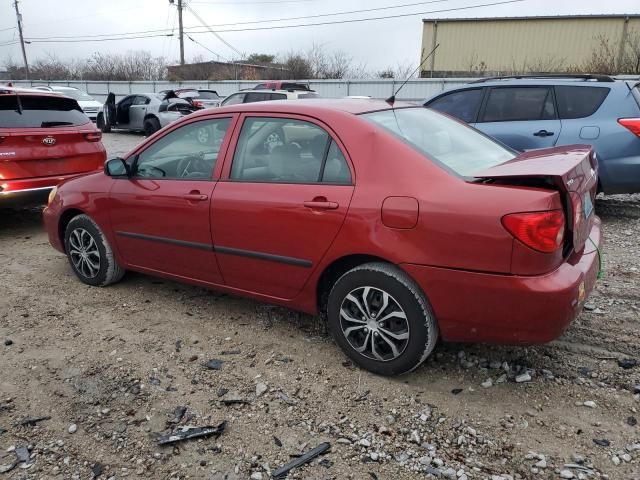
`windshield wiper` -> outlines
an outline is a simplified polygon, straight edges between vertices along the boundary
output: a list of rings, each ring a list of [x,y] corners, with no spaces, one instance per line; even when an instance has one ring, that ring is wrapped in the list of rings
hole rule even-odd
[[[58,121],[45,121],[41,123],[41,127],[44,128],[59,126],[73,125],[73,123],[72,122]]]

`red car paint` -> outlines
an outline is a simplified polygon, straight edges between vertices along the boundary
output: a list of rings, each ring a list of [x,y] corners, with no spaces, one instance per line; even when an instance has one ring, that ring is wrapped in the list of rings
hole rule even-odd
[[[13,204],[32,199],[45,199],[51,189],[65,179],[102,168],[106,155],[105,149],[101,142],[101,133],[87,117],[85,124],[44,127],[25,127],[4,124],[0,124],[0,205]],[[45,92],[0,88],[0,97],[14,96],[19,95],[23,101],[32,98],[60,100],[62,96]],[[50,114],[55,117],[55,111]]]
[[[76,213],[85,212],[102,228],[122,267],[252,297],[313,314],[318,312],[318,287],[324,272],[347,259],[380,259],[399,266],[417,282],[431,303],[444,341],[532,343],[549,341],[561,334],[581,309],[594,284],[598,267],[597,246],[601,243],[600,222],[594,214],[578,221],[582,206],[573,196],[595,196],[597,166],[589,148],[581,146],[555,148],[528,153],[480,173],[475,180],[455,176],[416,150],[357,114],[390,108],[386,103],[366,100],[271,102],[237,105],[195,113],[159,131],[126,156],[128,161],[166,134],[189,123],[212,118],[232,118],[210,182],[186,180],[165,181],[108,177],[101,172],[64,182],[43,215],[51,244],[63,253],[64,223]],[[250,183],[229,180],[231,164],[243,120],[255,116],[299,118],[316,124],[329,132],[348,160],[353,185]],[[500,220],[507,214],[563,209],[570,226],[562,248],[552,253],[535,252],[509,233]],[[262,253],[262,258],[236,255],[237,250]],[[173,244],[151,241],[140,236],[170,238]],[[203,248],[188,248],[176,242],[199,246]]]

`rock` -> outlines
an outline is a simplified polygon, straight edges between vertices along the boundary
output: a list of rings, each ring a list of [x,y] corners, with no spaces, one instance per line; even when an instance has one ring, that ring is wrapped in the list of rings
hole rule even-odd
[[[10,346],[14,343],[13,342],[11,339],[7,339],[4,341],[4,345],[6,346]]]
[[[452,394],[456,395],[460,394],[463,390],[464,389],[458,388],[454,388],[456,389],[452,389],[451,392]]]
[[[205,365],[207,369],[214,370],[219,370],[221,369],[224,362],[222,360],[216,359],[210,359]]]
[[[452,480],[457,478],[456,471],[456,470],[450,467],[442,471],[442,474],[444,477]]]
[[[596,309],[596,305],[592,303],[585,303],[583,308],[587,311],[592,311]]]
[[[614,455],[611,459],[612,463],[617,466],[620,465],[621,461],[619,457],[615,456]]]
[[[632,457],[627,453],[624,454],[619,457],[625,462],[628,463],[631,461]]]
[[[68,433],[70,434],[74,434],[77,430],[78,426],[74,423],[68,427]]]
[[[593,442],[597,445],[601,446],[606,447],[610,446],[610,441],[606,439],[593,439]]]
[[[422,456],[424,457],[420,457],[418,460],[421,465],[430,465],[432,460],[431,457],[427,456]]]
[[[268,391],[268,386],[264,383],[258,383],[256,386],[256,396],[259,397],[261,396]]]
[[[250,477],[250,480],[262,480],[263,478],[263,476],[261,472],[253,472]]]
[[[571,457],[573,462],[577,464],[582,464],[585,462],[585,458],[583,455],[576,453],[572,453]]]
[[[357,443],[360,445],[366,448],[370,447],[371,446],[371,442],[368,439],[364,438]]]
[[[379,454],[375,452],[371,452],[369,455],[372,461],[378,461],[379,457]]]
[[[590,408],[596,408],[597,406],[595,402],[590,400],[582,403],[583,406]]]
[[[630,369],[635,367],[638,365],[638,361],[635,359],[626,358],[624,359],[619,359],[617,363],[618,363],[619,367],[620,367],[624,369]]]
[[[493,380],[490,378],[488,378],[488,379],[483,382],[482,382],[481,386],[484,388],[489,388],[493,386]]]
[[[420,436],[417,430],[413,430],[410,435],[410,439],[409,439],[411,443],[420,444]]]
[[[547,468],[547,463],[545,459],[544,458],[535,463],[535,467],[543,469]]]
[[[634,416],[630,416],[626,419],[626,423],[630,426],[636,426],[637,424],[637,420]]]
[[[524,373],[519,375],[515,377],[515,382],[518,383],[522,383],[531,381],[532,378],[531,375],[527,372]]]
[[[564,479],[573,479],[574,477],[574,475],[572,471],[567,469],[565,469],[560,472],[560,477]]]
[[[507,378],[507,374],[506,373],[501,375],[496,379],[495,383],[497,384],[501,384],[506,382],[508,377]]]
[[[346,438],[338,438],[336,442],[340,444],[350,445],[352,443],[350,439]]]

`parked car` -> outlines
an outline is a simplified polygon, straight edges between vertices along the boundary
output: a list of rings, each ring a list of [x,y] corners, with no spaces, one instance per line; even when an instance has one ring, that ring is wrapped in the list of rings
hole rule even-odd
[[[138,132],[143,131],[146,136],[150,136],[161,128],[184,116],[188,115],[197,109],[189,102],[174,95],[170,99],[165,95],[154,93],[131,94],[125,97],[116,103],[114,94],[109,92],[104,107],[104,111],[98,115],[97,124],[100,129],[106,133],[114,129],[126,130]]]
[[[589,144],[595,149],[600,165],[600,179],[599,190],[607,194],[640,192],[640,99],[639,82],[619,81],[607,76],[589,75],[549,76],[543,77],[525,76],[482,79],[438,95],[426,101],[424,105],[456,117],[519,151],[571,144]]]
[[[224,98],[218,94],[216,90],[202,89],[177,89],[173,90],[177,97],[189,101],[192,105],[198,109],[207,108],[218,107]],[[168,94],[171,90],[166,90],[159,92],[162,96]]]
[[[57,93],[73,98],[77,101],[84,113],[94,122],[96,122],[98,114],[102,111],[103,105],[87,93],[74,87],[59,86],[34,86],[35,89]]]
[[[321,97],[316,92],[303,90],[260,90],[253,89],[249,90],[243,90],[235,93],[228,96],[221,102],[221,106],[233,105],[243,103],[250,103],[274,100],[292,100],[317,98]]]
[[[291,90],[312,91],[309,85],[304,83],[299,82],[285,81],[268,81],[256,85],[253,89],[259,90],[263,90],[267,89],[272,90]]]
[[[11,207],[39,203],[44,204],[51,189],[61,181],[76,175],[101,169],[106,157],[105,149],[101,142],[101,134],[82,111],[76,100],[50,92],[0,86],[0,207]]]
[[[427,358],[438,340],[529,344],[549,341],[559,336],[579,313],[597,278],[600,223],[592,208],[597,184],[597,163],[589,147],[571,146],[518,154],[456,120],[420,106],[352,99],[287,102],[263,102],[202,110],[176,122],[126,155],[106,162],[104,171],[61,184],[43,214],[51,245],[68,256],[71,267],[82,282],[100,287],[119,281],[128,269],[246,296],[313,314],[323,313],[338,345],[360,366],[383,375],[402,374],[415,368]],[[208,149],[194,138],[202,127],[211,131]],[[269,136],[279,131],[284,144],[269,149]]]

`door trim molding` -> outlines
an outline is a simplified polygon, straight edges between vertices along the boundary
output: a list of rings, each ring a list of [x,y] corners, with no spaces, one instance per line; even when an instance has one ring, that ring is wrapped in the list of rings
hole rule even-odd
[[[115,231],[116,235],[131,238],[175,245],[184,247],[210,251],[225,254],[258,259],[308,268],[312,268],[313,262],[309,260],[286,256],[236,248],[223,246],[219,246],[205,243],[193,242],[151,235],[121,231]]]

